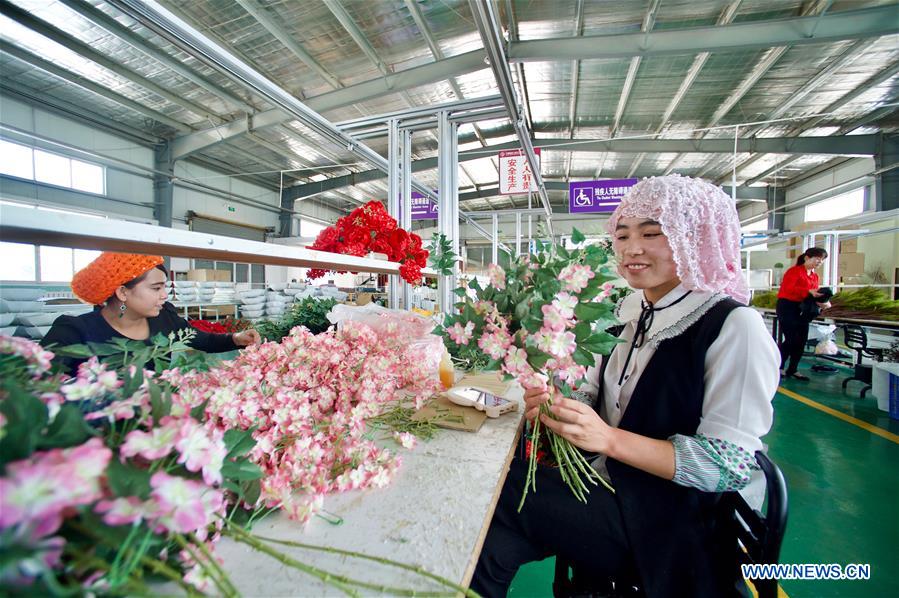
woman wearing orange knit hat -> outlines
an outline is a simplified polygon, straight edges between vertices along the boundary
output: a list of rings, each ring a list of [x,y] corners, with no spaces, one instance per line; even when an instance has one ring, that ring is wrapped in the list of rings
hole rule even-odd
[[[94,342],[102,343],[120,337],[147,342],[158,334],[167,334],[191,327],[166,300],[165,282],[168,274],[163,264],[163,258],[158,256],[104,252],[87,266],[75,274],[71,284],[74,294],[84,301],[96,306],[94,311],[77,317],[63,316],[58,317],[49,332],[41,341],[44,346],[64,346]],[[213,353],[228,351],[260,342],[259,334],[251,329],[232,334],[214,334],[197,331],[189,343],[195,349]],[[82,360],[64,358],[61,362],[72,372]]]

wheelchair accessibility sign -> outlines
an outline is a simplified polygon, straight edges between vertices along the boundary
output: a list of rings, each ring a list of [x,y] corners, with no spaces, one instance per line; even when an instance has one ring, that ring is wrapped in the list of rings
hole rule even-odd
[[[581,181],[569,183],[569,213],[582,213],[586,212],[597,213],[610,213],[614,211],[623,196],[638,180],[637,178],[625,179],[594,181]]]

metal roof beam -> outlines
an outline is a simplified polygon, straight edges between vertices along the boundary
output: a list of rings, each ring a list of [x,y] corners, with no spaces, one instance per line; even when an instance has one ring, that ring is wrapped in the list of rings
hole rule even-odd
[[[530,134],[520,112],[520,106],[514,90],[514,85],[503,45],[503,41],[494,11],[493,4],[487,0],[469,0],[469,4],[480,34],[482,42],[488,55],[491,69],[510,116],[518,138],[528,163],[541,200],[548,218],[552,216],[552,209],[543,182]],[[551,220],[549,226],[552,231]]]
[[[146,55],[228,103],[244,111],[251,113],[255,112],[256,108],[243,99],[223,89],[216,84],[190,69],[180,62],[153,45],[102,11],[81,0],[59,0],[70,9]]]
[[[542,139],[534,141],[535,146],[547,151],[608,152],[631,153],[673,153],[677,152],[692,153],[734,153],[734,139],[655,139],[651,138],[639,139],[624,139],[588,140]],[[821,154],[855,156],[865,156],[874,155],[876,146],[873,135],[849,135],[845,136],[754,138],[740,138],[737,144],[737,152],[755,152],[793,154]],[[516,146],[515,142],[490,146],[491,150],[507,149]],[[483,154],[483,150],[470,150],[470,152]],[[462,152],[460,158],[469,152]]]
[[[56,77],[134,111],[160,123],[182,132],[188,132],[194,130],[190,126],[149,108],[139,103],[98,84],[80,75],[76,74],[5,41],[0,39],[0,51],[8,54]]]
[[[679,88],[669,103],[655,132],[657,135],[663,132],[673,114],[695,81],[711,54],[710,52],[701,52],[695,56],[693,62]],[[743,0],[734,0],[721,12],[715,26],[723,26],[732,22]],[[640,154],[635,159],[627,175],[627,179],[634,175],[645,157],[645,154]],[[669,173],[671,169],[671,164],[675,163],[676,158],[669,166]]]
[[[491,108],[504,105],[501,96],[489,96],[468,100],[415,107],[408,109],[364,117],[335,123],[337,127],[343,130],[349,130],[376,125],[384,125],[389,119],[407,119],[422,116],[431,116],[443,110],[453,113],[484,108]]]
[[[508,57],[511,62],[524,61],[537,61],[643,57],[652,56],[765,48],[788,45],[813,44],[849,39],[877,37],[896,33],[896,5],[886,5],[869,8],[844,11],[818,16],[804,16],[774,20],[763,20],[719,26],[696,27],[664,30],[654,32],[588,36],[521,41],[509,45]]]
[[[827,114],[832,113],[872,89],[882,84],[899,72],[899,61],[896,61],[842,97],[837,99],[821,111]],[[893,108],[878,108],[860,119],[841,128],[833,135],[843,135],[893,110]],[[819,116],[790,129],[788,134],[797,136],[804,132],[813,128],[828,118],[827,116]],[[751,179],[744,184],[748,185],[753,184],[793,162],[795,158],[775,165],[759,175]],[[761,159],[761,154],[749,158],[737,167],[738,171]],[[847,64],[858,57],[856,51],[863,52],[864,50],[854,46],[848,57]],[[825,72],[829,74],[835,72],[829,68],[826,68],[818,74]],[[796,93],[797,94],[810,87],[811,81]],[[813,79],[820,81],[817,75]]]
[[[345,149],[381,170],[386,171],[388,167],[386,159],[368,147],[340,131],[329,121],[272,81],[213,41],[155,1],[129,0],[109,0],[118,8],[139,22],[189,54],[218,70],[243,87],[247,88],[303,124],[328,142]],[[427,186],[413,179],[412,186],[426,197],[436,199],[434,192]]]
[[[789,51],[790,45],[771,48],[732,92],[716,110],[706,127],[713,127],[740,101],[771,68],[775,63]],[[817,15],[808,35],[815,30],[829,7],[832,0],[815,0],[801,8],[801,17],[808,17],[812,15]],[[683,156],[678,154],[668,165],[665,174],[670,173]],[[715,161],[711,160],[696,176],[703,177],[714,165]],[[704,131],[697,134],[696,138],[704,138],[709,132]],[[735,129],[735,136],[739,134]]]
[[[55,27],[35,17],[31,13],[16,6],[5,0],[0,0],[0,13],[48,39],[60,45],[84,58],[93,62],[113,73],[204,119],[223,120],[221,116],[193,102],[187,100],[144,77],[124,67],[118,62],[98,52],[86,44]]]
[[[375,50],[364,34],[339,2],[338,0],[322,0],[335,17],[357,45],[383,75],[389,74],[390,69],[378,56]]]
[[[436,61],[444,60],[445,56],[434,38],[432,33],[426,23],[416,0],[405,0],[405,4],[426,41]],[[455,77],[449,77],[448,81],[453,92],[460,101],[465,101],[465,97]],[[479,126],[473,122],[472,126],[476,136],[483,147],[487,147],[488,144]],[[491,161],[498,174],[499,172],[496,162]],[[463,171],[474,184],[474,181],[463,168]]]
[[[258,22],[265,29],[298,58],[314,71],[335,89],[343,87],[338,78],[327,70],[305,50],[299,42],[269,13],[267,9],[259,4],[257,0],[237,0],[238,4]]]
[[[28,103],[36,105],[43,109],[69,118],[73,118],[96,129],[150,148],[165,141],[162,138],[124,123],[110,120],[109,116],[93,112],[83,107],[50,95],[39,90],[22,84],[8,77],[0,77],[0,91],[8,97],[19,98]]]
[[[408,89],[445,80],[455,75],[473,72],[486,68],[484,61],[485,55],[482,50],[477,50],[432,63],[388,75],[306,99],[303,103],[312,110],[319,111],[330,110],[362,102]],[[204,130],[175,140],[187,152],[198,151],[252,130],[273,126],[294,120],[296,117],[279,109],[271,109],[253,115],[251,128],[227,125]]]

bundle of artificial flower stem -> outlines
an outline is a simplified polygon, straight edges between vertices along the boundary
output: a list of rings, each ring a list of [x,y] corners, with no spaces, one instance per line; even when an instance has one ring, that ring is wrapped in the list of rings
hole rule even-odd
[[[528,457],[528,469],[525,485],[518,508],[520,513],[530,490],[536,492],[537,447],[540,445],[541,433],[543,433],[556,460],[563,481],[568,485],[575,497],[582,502],[586,503],[586,496],[590,491],[586,483],[596,486],[598,482],[611,492],[615,492],[614,488],[602,478],[580,451],[567,440],[548,429],[544,431],[539,415],[531,424],[532,429],[530,437],[532,448]],[[550,410],[552,399],[539,406],[540,415],[545,414],[555,419],[554,415]]]

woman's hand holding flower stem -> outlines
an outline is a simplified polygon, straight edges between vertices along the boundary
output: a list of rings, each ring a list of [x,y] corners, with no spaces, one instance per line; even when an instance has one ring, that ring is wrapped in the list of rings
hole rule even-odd
[[[556,391],[548,411],[552,416],[547,413],[540,414],[540,422],[555,433],[581,449],[602,454],[665,479],[673,479],[675,471],[674,448],[670,441],[654,439],[610,426],[602,420],[593,408],[581,402],[564,398]],[[548,401],[550,396],[547,391],[532,389],[525,392],[525,412],[528,420],[533,421],[540,411],[539,406]]]

